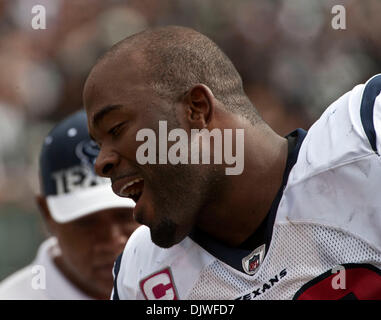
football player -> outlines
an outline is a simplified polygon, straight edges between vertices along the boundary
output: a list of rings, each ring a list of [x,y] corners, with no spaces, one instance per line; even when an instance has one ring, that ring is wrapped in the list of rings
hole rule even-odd
[[[133,234],[115,265],[115,284],[112,298],[118,299],[381,299],[381,199],[379,192],[381,185],[381,75],[376,75],[365,84],[358,85],[335,101],[308,131],[298,129],[284,137],[278,135],[264,122],[244,92],[241,77],[227,56],[208,37],[188,28],[169,26],[150,29],[125,39],[110,49],[93,68],[85,84],[84,97],[90,133],[101,148],[95,166],[98,174],[110,178],[114,192],[123,197],[130,197],[136,201],[134,216],[143,225]],[[225,170],[229,163],[194,164],[190,161],[173,165],[165,162],[140,164],[135,157],[143,146],[139,130],[148,129],[146,143],[151,135],[157,135],[160,121],[166,121],[168,129],[180,128],[190,136],[194,129],[206,132],[244,129],[244,171],[238,175],[227,175]],[[173,137],[166,147],[173,146],[179,137]]]

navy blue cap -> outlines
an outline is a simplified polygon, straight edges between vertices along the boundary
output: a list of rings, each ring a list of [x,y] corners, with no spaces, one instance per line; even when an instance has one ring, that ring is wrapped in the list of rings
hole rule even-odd
[[[99,152],[99,149],[95,142],[91,139],[88,133],[86,113],[83,111],[79,111],[65,119],[54,127],[45,139],[42,148],[40,156],[40,169],[42,188],[42,192],[45,196],[72,192],[73,187],[82,185],[90,172],[93,172],[94,177],[94,166],[96,158]],[[96,178],[86,184],[94,185],[98,184]],[[71,177],[66,173],[73,172]]]
[[[112,192],[110,180],[96,175],[94,170],[94,166],[99,149],[95,142],[90,138],[88,131],[86,113],[83,111],[79,111],[66,118],[55,126],[49,133],[44,140],[40,156],[40,178],[42,195],[46,196],[48,206],[53,218],[58,222],[62,223],[70,221],[91,213],[106,209],[118,207],[134,207],[135,204],[132,199],[124,198],[119,197]]]

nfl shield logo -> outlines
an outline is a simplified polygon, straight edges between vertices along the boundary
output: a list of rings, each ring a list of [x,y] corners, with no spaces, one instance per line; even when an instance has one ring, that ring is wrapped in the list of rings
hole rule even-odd
[[[263,260],[265,251],[265,244],[264,244],[257,248],[251,253],[247,256],[242,259],[242,265],[243,269],[247,274],[251,275],[255,274]]]
[[[253,257],[253,258],[248,261],[249,265],[248,266],[248,270],[249,272],[253,272],[259,265],[259,261],[260,255],[258,254],[254,256]]]

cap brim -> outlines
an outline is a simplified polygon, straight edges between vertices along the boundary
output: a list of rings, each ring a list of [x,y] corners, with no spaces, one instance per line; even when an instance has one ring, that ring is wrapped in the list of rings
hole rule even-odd
[[[69,194],[55,195],[51,195],[47,196],[47,205],[54,220],[59,223],[66,223],[96,212],[107,209],[116,208],[135,208],[135,203],[132,199],[120,197],[114,194],[110,184],[97,185],[99,186],[90,187],[85,190],[76,191]]]

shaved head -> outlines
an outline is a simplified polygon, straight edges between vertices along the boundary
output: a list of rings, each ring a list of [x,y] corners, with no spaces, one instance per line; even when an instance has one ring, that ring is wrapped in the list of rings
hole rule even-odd
[[[178,100],[186,92],[194,86],[201,83],[209,87],[213,94],[223,105],[226,110],[244,116],[253,124],[261,120],[256,109],[245,94],[242,83],[242,79],[231,61],[214,42],[207,37],[189,28],[174,26],[168,26],[159,28],[149,29],[131,36],[116,44],[98,61],[97,65],[101,65],[111,59],[119,59],[127,63],[120,68],[127,67],[129,63],[139,63],[145,81],[159,96],[172,101]]]
[[[194,142],[204,137],[192,135],[195,130],[203,133],[238,129],[246,130],[248,139],[244,141],[245,157],[262,154],[259,145],[269,134],[269,130],[244,92],[241,77],[228,57],[207,37],[189,28],[170,26],[147,30],[129,37],[114,45],[105,55],[100,58],[86,80],[83,96],[88,119],[89,132],[100,148],[95,167],[97,174],[111,179],[114,192],[122,196],[131,197],[136,201],[134,216],[136,220],[150,228],[152,241],[162,247],[169,247],[185,238],[196,225],[200,228],[210,229],[211,216],[224,198],[232,192],[230,176],[225,175],[225,169],[231,163],[191,163]],[[188,163],[139,163],[137,155],[148,143],[154,146],[153,156],[161,157],[161,151],[180,143],[170,138],[163,148],[154,141],[143,141],[138,137],[143,131],[161,139],[161,125],[164,121],[167,132],[177,129],[187,134],[191,141],[186,147]],[[212,160],[229,147],[223,148],[213,136],[207,141],[201,143],[196,151],[201,155],[204,149],[210,146]],[[254,132],[260,132],[258,140],[253,142]],[[213,224],[214,231],[223,230]]]

